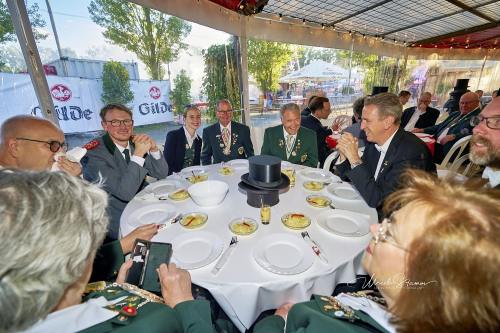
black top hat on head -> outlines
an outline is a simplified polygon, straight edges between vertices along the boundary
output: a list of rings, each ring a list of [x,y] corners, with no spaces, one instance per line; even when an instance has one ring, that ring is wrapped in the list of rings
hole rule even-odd
[[[281,159],[273,156],[265,155],[259,155],[257,156],[253,156],[248,159],[249,163],[249,172],[241,176],[241,180],[245,183],[256,188],[267,190],[280,190],[289,187],[289,178],[281,172]]]
[[[373,86],[372,91],[372,92],[371,96],[378,95],[376,94],[388,92],[388,87],[386,86]]]
[[[465,91],[470,86],[468,85],[469,79],[457,79],[456,86],[455,84],[454,90],[463,90]]]

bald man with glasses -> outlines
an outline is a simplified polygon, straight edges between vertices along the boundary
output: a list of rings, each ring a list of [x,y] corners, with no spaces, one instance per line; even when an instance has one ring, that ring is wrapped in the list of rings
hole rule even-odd
[[[36,171],[49,170],[56,164],[60,169],[74,176],[79,176],[82,171],[79,164],[71,161],[62,156],[56,157],[57,153],[67,151],[67,146],[63,132],[51,122],[47,120],[30,116],[16,116],[6,120],[2,125],[1,129],[0,156],[0,166],[25,170],[32,170]]]

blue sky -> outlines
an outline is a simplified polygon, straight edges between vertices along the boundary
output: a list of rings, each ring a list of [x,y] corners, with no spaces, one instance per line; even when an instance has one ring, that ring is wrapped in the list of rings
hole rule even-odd
[[[78,56],[86,56],[89,49],[97,50],[99,60],[139,61],[135,55],[105,41],[102,35],[103,28],[91,21],[87,8],[91,0],[50,0],[56,26],[62,48],[69,48],[75,51]],[[192,31],[185,41],[192,48],[187,52],[182,53],[180,59],[170,65],[172,80],[181,69],[185,69],[193,80],[192,87],[193,96],[197,96],[200,89],[203,72],[203,59],[199,53],[200,49],[205,49],[214,44],[226,42],[230,36],[226,33],[196,24],[192,22]],[[44,30],[50,36],[45,40],[40,42],[39,46],[56,49],[56,45],[47,11],[45,0],[29,0],[28,3],[38,3],[41,14],[47,24]],[[148,79],[144,66],[139,64],[141,79]]]

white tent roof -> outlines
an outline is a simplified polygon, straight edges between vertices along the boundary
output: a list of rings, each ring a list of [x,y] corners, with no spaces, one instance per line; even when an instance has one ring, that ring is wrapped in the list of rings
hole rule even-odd
[[[342,68],[342,67],[332,64],[326,62],[321,60],[315,60],[301,69],[291,73],[285,76],[280,79],[280,83],[288,83],[301,80],[326,81],[330,81],[338,79],[348,78],[348,70]]]

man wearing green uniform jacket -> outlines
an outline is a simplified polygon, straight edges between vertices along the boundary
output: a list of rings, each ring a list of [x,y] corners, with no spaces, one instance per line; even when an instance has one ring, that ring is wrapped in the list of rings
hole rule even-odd
[[[360,333],[377,332],[384,333],[390,332],[387,330],[367,314],[361,311],[350,309],[351,312],[345,312],[337,308],[337,303],[334,297],[330,296],[321,296],[315,295],[313,300],[307,302],[295,304],[290,310],[291,304],[288,305],[288,313],[286,323],[286,332],[297,332],[306,333],[327,332]],[[276,311],[276,315],[267,317],[256,324],[253,333],[264,333],[283,332],[285,325],[285,320],[279,311],[284,309],[282,307]]]
[[[236,159],[245,159],[254,155],[253,145],[251,140],[249,127],[238,122],[232,121],[233,113],[233,109],[231,104],[226,98],[217,102],[217,111],[216,115],[219,122],[209,126],[203,130],[202,138],[201,165],[207,165],[230,161]]]
[[[270,155],[278,157],[285,161],[298,164],[309,166],[314,168],[318,167],[318,152],[316,135],[314,131],[301,126],[300,108],[295,104],[291,102],[282,106],[280,111],[282,124],[268,128],[265,131],[263,143],[261,151],[261,155]]]

